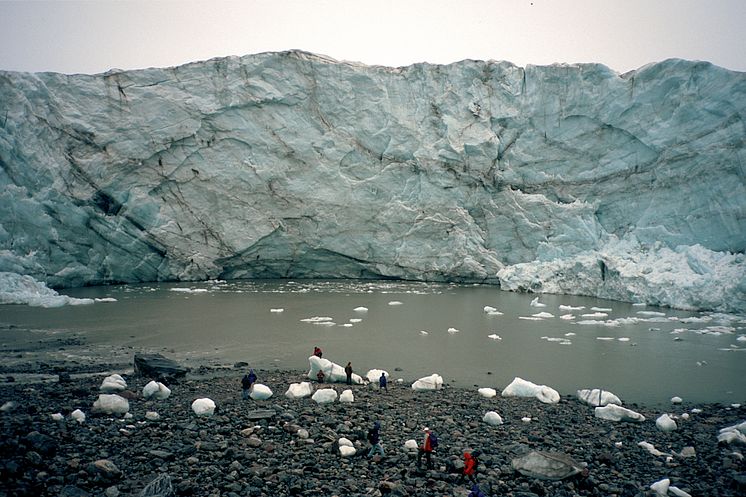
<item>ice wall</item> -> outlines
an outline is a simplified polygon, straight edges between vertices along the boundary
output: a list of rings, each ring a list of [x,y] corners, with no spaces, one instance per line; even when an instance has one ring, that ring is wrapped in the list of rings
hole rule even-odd
[[[31,276],[54,287],[120,282],[258,277],[375,277],[500,283],[506,289],[587,294],[691,308],[746,311],[746,125],[746,75],[699,62],[669,60],[620,75],[600,65],[515,66],[506,62],[464,61],[445,66],[421,64],[400,68],[364,66],[295,51],[216,59],[173,68],[86,75],[0,73],[0,270]]]

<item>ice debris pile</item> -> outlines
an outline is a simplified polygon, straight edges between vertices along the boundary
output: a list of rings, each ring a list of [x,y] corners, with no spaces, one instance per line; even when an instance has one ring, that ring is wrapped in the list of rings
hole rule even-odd
[[[29,276],[45,288],[124,282],[281,277],[353,278],[372,277],[499,283],[504,289],[576,294],[684,308],[740,312],[746,310],[746,222],[743,217],[746,189],[739,167],[746,159],[741,116],[746,115],[746,75],[704,63],[671,59],[620,75],[599,64],[518,67],[508,62],[466,60],[445,66],[421,64],[398,68],[373,67],[292,51],[211,60],[167,69],[156,68],[91,75],[0,72],[0,272]],[[0,301],[16,301],[5,292]]]

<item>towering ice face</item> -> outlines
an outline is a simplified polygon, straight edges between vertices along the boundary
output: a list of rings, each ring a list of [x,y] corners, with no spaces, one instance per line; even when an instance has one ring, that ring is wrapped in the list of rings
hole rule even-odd
[[[300,51],[218,59],[173,68],[86,75],[0,73],[0,271],[30,275],[53,286],[182,279],[262,277],[376,277],[501,283],[507,289],[577,293],[685,307],[746,311],[746,165],[746,76],[704,63],[669,60],[621,76],[601,65],[516,66],[505,62],[465,61],[445,66],[422,64],[401,68],[372,67],[334,61]]]

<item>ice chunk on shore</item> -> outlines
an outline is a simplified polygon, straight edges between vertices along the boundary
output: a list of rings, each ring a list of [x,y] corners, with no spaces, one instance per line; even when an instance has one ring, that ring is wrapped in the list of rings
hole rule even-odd
[[[193,411],[197,416],[204,417],[213,416],[216,406],[215,402],[208,398],[199,398],[192,402],[191,407]]]
[[[156,400],[163,400],[169,397],[171,393],[171,391],[167,386],[160,382],[152,381],[143,387],[142,394],[145,399],[150,399],[151,397]]]
[[[727,427],[720,430],[717,439],[719,443],[728,443],[726,444],[736,443],[746,445],[746,421]]]
[[[337,400],[338,394],[334,389],[330,388],[326,388],[324,389],[319,389],[312,395],[312,400],[319,404],[323,404],[332,403]]]
[[[354,397],[353,393],[351,389],[346,389],[341,393],[339,397],[339,401],[343,403],[353,403],[354,401]]]
[[[491,388],[479,388],[478,391],[479,395],[485,398],[492,398],[496,396],[497,394],[496,390]]]
[[[405,450],[409,451],[410,452],[416,452],[418,449],[418,445],[415,439],[409,439],[405,441],[404,446]]]
[[[585,389],[576,391],[578,399],[594,407],[603,406],[610,404],[622,405],[622,403],[618,396],[617,396],[611,392],[601,389]]]
[[[665,432],[669,432],[673,431],[677,429],[677,423],[667,414],[665,413],[656,419],[656,427],[661,431]]]
[[[113,374],[104,378],[100,387],[100,391],[107,393],[114,393],[124,391],[127,387],[126,381],[118,374]]]
[[[94,403],[91,411],[95,413],[116,414],[126,414],[129,410],[129,403],[127,399],[115,394],[100,394],[98,399]]]
[[[443,380],[441,376],[437,374],[433,374],[430,376],[424,377],[417,380],[412,384],[411,388],[416,391],[423,391],[436,390],[442,388]]]
[[[315,380],[317,377],[318,371],[323,371],[325,376],[325,381],[332,383],[341,383],[346,382],[347,377],[343,367],[326,359],[320,358],[316,356],[310,356],[309,361],[310,369],[307,378]],[[363,379],[360,375],[353,373],[351,378],[353,383],[358,384],[363,384]]]
[[[371,369],[365,375],[369,383],[378,383],[382,373],[388,380],[389,374],[387,371],[379,369]]]
[[[638,443],[638,445],[648,451],[651,455],[658,456],[669,456],[672,454],[662,452],[657,449],[656,449],[654,445],[646,441],[642,441]]]
[[[504,397],[534,397],[544,403],[553,404],[558,403],[560,399],[559,393],[555,390],[545,385],[538,385],[518,377],[515,377],[513,381],[503,390],[501,395]]]
[[[503,424],[503,421],[501,417],[497,412],[493,411],[487,411],[483,417],[483,421],[490,425],[495,426]]]
[[[299,383],[293,383],[289,385],[288,389],[285,393],[285,397],[292,399],[298,399],[307,397],[312,395],[313,389],[311,383],[307,382],[301,382]]]
[[[641,422],[645,420],[644,416],[632,410],[613,404],[609,404],[602,407],[595,407],[595,417],[608,420],[615,421]]]
[[[253,400],[265,400],[270,398],[273,394],[272,390],[268,386],[259,383],[255,383],[251,388],[251,391],[249,395]]]
[[[85,421],[86,417],[85,413],[81,410],[79,409],[75,409],[70,415],[70,417],[76,421],[80,424],[81,424]]]

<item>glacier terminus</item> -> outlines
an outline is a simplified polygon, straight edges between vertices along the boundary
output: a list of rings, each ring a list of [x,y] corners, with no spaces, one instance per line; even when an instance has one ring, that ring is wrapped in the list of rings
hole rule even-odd
[[[0,271],[5,282],[31,278],[52,288],[131,282],[252,278],[371,278],[490,283],[506,290],[574,294],[687,309],[746,313],[746,75],[706,63],[671,59],[621,75],[600,64],[518,67],[508,62],[467,60],[447,65],[418,64],[395,68],[341,62],[299,50],[215,59],[181,66],[89,75],[0,72]]]

